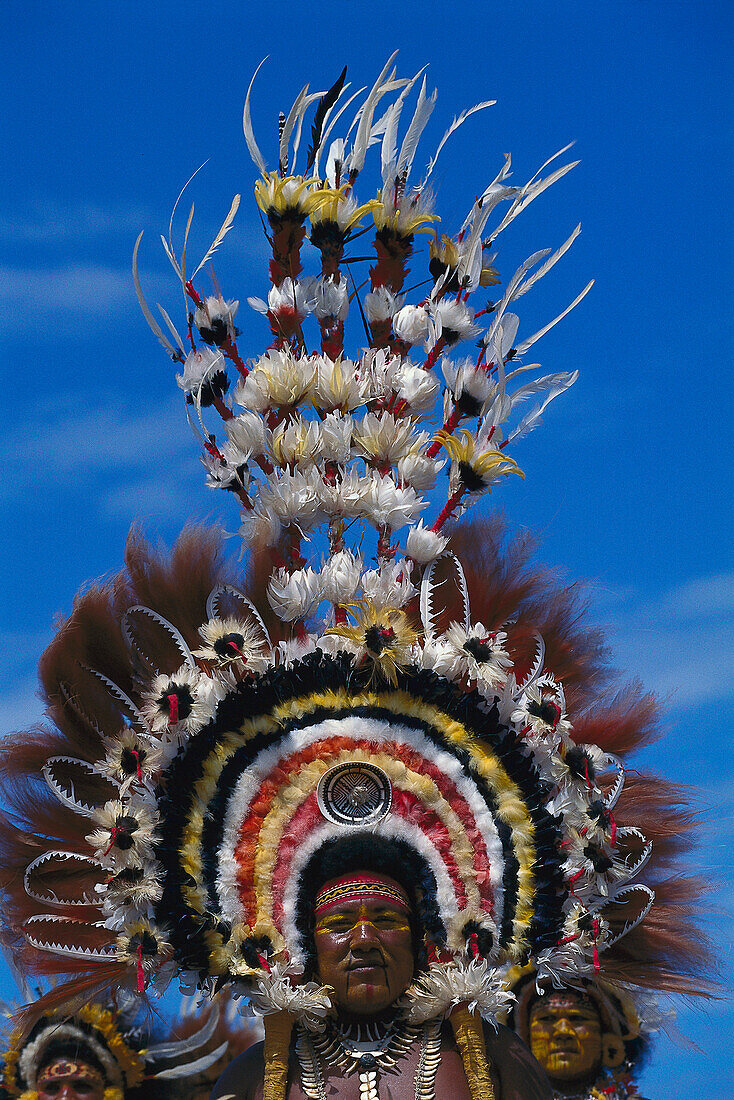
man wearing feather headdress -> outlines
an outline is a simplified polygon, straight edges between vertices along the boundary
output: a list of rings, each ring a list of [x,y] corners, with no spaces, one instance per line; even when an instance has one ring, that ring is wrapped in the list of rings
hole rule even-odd
[[[152,1043],[148,1026],[140,1027],[113,1007],[92,1002],[79,1007],[63,1006],[49,1012],[40,1012],[31,1004],[19,1013],[22,1023],[9,1034],[0,1072],[0,1100],[187,1100],[195,1094],[201,1096],[201,1087],[215,1079],[206,1073],[221,1063],[230,1048],[230,1037],[223,1028],[219,1006],[211,1006],[188,1029],[185,1037],[168,1036]],[[243,1049],[243,1043],[233,1043],[232,1052]],[[28,1019],[36,1019],[29,1027]]]
[[[40,1018],[28,1034],[19,1029],[12,1033],[5,1053],[0,1092],[1,1100],[153,1100],[157,1097],[164,1098],[162,1086],[147,1082],[144,1086],[145,1060],[134,1042],[122,1031],[117,1015],[98,1004],[91,1004],[74,1012],[60,1011]]]
[[[499,302],[470,302],[473,292],[498,282],[491,245],[525,208],[575,165],[546,168],[562,150],[521,186],[510,185],[508,156],[453,238],[436,237],[426,261],[431,289],[414,305],[402,295],[416,241],[437,220],[427,184],[446,139],[474,110],[455,118],[418,184],[408,183],[418,141],[436,103],[423,78],[398,79],[392,57],[339,138],[332,131],[350,103],[344,72],[328,93],[303,91],[279,121],[277,169],[270,171],[254,137],[247,91],[244,136],[260,175],[254,189],[272,251],[267,300],[247,299],[266,318],[273,339],[262,355],[244,363],[234,322],[239,301],[196,289],[201,270],[232,227],[239,195],[198,267],[186,268],[190,216],[179,261],[170,236],[165,248],[190,307],[183,340],[165,309],[166,335],[144,300],[134,252],[135,285],[146,319],[175,362],[211,488],[225,489],[241,505],[241,534],[249,553],[245,576],[226,563],[215,534],[187,531],[169,558],[157,556],[134,535],[121,576],[86,590],[42,659],[41,673],[53,729],[13,739],[2,795],[13,814],[0,829],[0,879],[9,921],[24,939],[28,967],[69,975],[67,993],[120,985],[143,997],[181,973],[186,986],[213,994],[228,983],[264,1022],[266,1044],[230,1070],[216,1090],[268,1100],[456,1096],[479,1100],[546,1095],[541,1075],[517,1041],[493,1025],[507,1000],[499,967],[529,959],[555,984],[595,971],[646,986],[695,990],[698,964],[689,918],[698,887],[670,870],[689,823],[677,790],[653,776],[626,773],[623,756],[649,736],[655,708],[640,692],[610,693],[595,634],[581,630],[574,594],[527,564],[527,546],[501,552],[491,524],[450,526],[475,502],[519,468],[508,450],[538,425],[547,406],[577,380],[574,371],[516,382],[530,367],[517,361],[583,298],[590,283],[557,318],[523,339],[510,306],[555,266],[578,236],[530,256],[511,277]],[[363,303],[342,264],[366,217],[373,221],[375,258]],[[359,205],[354,192],[369,148],[382,143],[379,196]],[[356,298],[368,345],[350,359],[345,349],[345,319]],[[295,170],[305,114],[316,105],[303,175]],[[401,144],[397,132],[409,94],[417,87],[417,103]],[[316,276],[302,276],[307,227]],[[434,487],[448,475],[436,516]],[[539,402],[505,427],[533,395]],[[451,359],[463,340],[470,354]]]
[[[479,1035],[485,1051],[471,1054],[463,1010],[411,1025],[404,995],[427,964],[426,945],[430,940],[424,922],[430,913],[415,877],[415,858],[405,863],[406,851],[375,839],[368,842],[343,841],[320,853],[307,870],[305,895],[299,906],[302,924],[310,931],[308,976],[332,990],[333,1011],[318,1032],[299,1027],[288,1052],[287,1097],[320,1100],[325,1096],[372,1100],[382,1095],[396,1100],[450,1096],[455,1100],[471,1100],[466,1072],[487,1072],[495,1100],[550,1100],[550,1085],[536,1061],[507,1027],[485,1025]],[[264,1044],[259,1044],[235,1061],[221,1077],[211,1099],[262,1100],[265,1075]]]
[[[508,986],[516,996],[516,1002],[507,1014],[507,1022],[530,1048],[550,1079],[555,1100],[574,1097],[580,1100],[643,1100],[632,1078],[640,1069],[649,1049],[650,1021],[636,1003],[628,988],[595,979],[580,980],[577,986],[556,988],[543,984],[537,985],[533,967],[513,968],[508,975]],[[654,1004],[649,1004],[646,1010],[654,1012]]]

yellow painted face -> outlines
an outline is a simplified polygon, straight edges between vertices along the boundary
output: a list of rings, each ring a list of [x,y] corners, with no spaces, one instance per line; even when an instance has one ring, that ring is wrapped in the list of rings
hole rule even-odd
[[[530,1011],[529,1026],[531,1051],[551,1079],[563,1081],[574,1081],[593,1076],[600,1068],[602,1060],[602,1032],[601,1023],[596,1007],[570,990],[565,990],[561,993],[543,996],[536,1001]]]
[[[348,1012],[361,1017],[379,1014],[401,996],[413,978],[414,960],[411,926],[406,912],[384,900],[366,900],[352,899],[331,907],[327,914],[317,920],[315,931],[316,958],[320,980],[334,988],[336,1005]]]

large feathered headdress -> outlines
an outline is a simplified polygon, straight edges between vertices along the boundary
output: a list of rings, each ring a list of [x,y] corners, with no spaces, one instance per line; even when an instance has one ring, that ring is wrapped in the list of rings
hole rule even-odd
[[[128,980],[139,991],[179,970],[201,985],[243,981],[258,1012],[288,1012],[316,1027],[330,1008],[328,991],[313,983],[298,905],[309,862],[327,843],[365,835],[398,845],[420,890],[429,965],[409,993],[414,1020],[468,1002],[490,1016],[503,999],[493,968],[499,962],[533,959],[540,972],[557,980],[598,968],[665,986],[682,981],[665,951],[686,941],[665,923],[666,902],[685,898],[685,885],[670,886],[667,861],[679,823],[667,789],[640,777],[626,781],[622,754],[608,750],[610,723],[630,749],[649,734],[653,706],[638,695],[614,698],[600,680],[596,639],[576,628],[573,595],[529,567],[516,547],[504,558],[488,527],[448,529],[467,508],[518,467],[510,452],[576,374],[533,375],[525,354],[560,317],[525,338],[510,307],[561,259],[579,230],[555,251],[536,251],[509,279],[497,302],[475,301],[481,289],[500,282],[492,250],[500,233],[572,163],[511,185],[508,156],[453,237],[438,236],[428,184],[446,137],[473,112],[455,118],[419,184],[409,182],[418,140],[436,101],[423,80],[402,141],[397,138],[409,95],[420,79],[397,79],[392,57],[367,95],[349,93],[343,77],[325,94],[304,88],[280,123],[277,168],[270,172],[254,138],[248,96],[243,121],[248,147],[262,175],[254,189],[272,251],[268,300],[249,299],[271,325],[268,350],[246,363],[237,347],[236,301],[200,292],[194,281],[231,226],[239,198],[198,268],[164,242],[190,308],[184,341],[165,310],[166,336],[144,300],[134,260],[136,286],[149,323],[174,359],[211,486],[230,490],[241,506],[241,533],[249,552],[249,579],[223,563],[211,538],[190,532],[166,562],[132,539],[126,572],[82,595],[41,664],[53,731],[18,739],[7,764],[18,820],[3,833],[4,880],[15,924],[23,929],[34,966],[77,974],[72,989]],[[403,290],[416,239],[429,233],[428,292],[412,305]],[[353,275],[352,239],[367,232],[373,226],[375,255],[366,290]],[[369,148],[380,145],[382,177],[376,197],[360,203],[355,193]],[[359,314],[368,346],[354,358],[344,350],[347,312]],[[295,171],[305,115],[316,105],[303,174]],[[304,275],[306,236],[320,271]],[[357,100],[352,125],[335,128]]]

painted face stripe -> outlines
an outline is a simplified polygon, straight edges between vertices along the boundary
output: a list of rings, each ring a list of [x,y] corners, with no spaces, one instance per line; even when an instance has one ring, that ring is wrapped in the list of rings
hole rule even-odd
[[[284,897],[284,937],[292,948],[291,958],[296,967],[303,967],[306,961],[304,949],[296,922],[297,903],[300,894],[303,872],[314,852],[327,841],[343,837],[343,827],[320,819],[324,822],[307,835],[306,840],[295,848],[288,888]],[[432,874],[437,886],[436,895],[440,914],[457,913],[459,908],[451,879],[446,867],[433,846],[419,827],[412,822],[389,817],[381,823],[384,838],[405,841],[420,855]],[[456,936],[452,939],[451,928],[446,928],[449,946],[456,950],[463,945]],[[371,829],[355,829],[353,834],[371,836]]]

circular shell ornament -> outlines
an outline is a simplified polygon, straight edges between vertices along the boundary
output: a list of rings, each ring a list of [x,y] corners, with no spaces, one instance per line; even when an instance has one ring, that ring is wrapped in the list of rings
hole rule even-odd
[[[324,774],[318,785],[317,798],[319,809],[324,817],[335,824],[361,826],[376,823],[388,815],[392,804],[392,787],[387,775],[380,767],[368,763],[355,761],[336,765]]]

